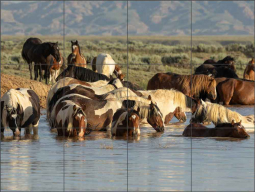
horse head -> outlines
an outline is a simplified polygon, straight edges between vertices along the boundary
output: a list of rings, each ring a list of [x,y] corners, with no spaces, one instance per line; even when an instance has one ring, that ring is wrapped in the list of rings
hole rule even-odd
[[[209,75],[207,90],[206,91],[208,95],[209,99],[215,100],[217,97],[217,93],[216,88],[217,84],[215,79],[210,76],[212,75]]]
[[[241,120],[239,123],[235,123],[233,119],[232,122],[230,126],[232,128],[231,131],[230,135],[231,137],[240,138],[246,138],[250,137],[245,130],[244,126],[241,124]]]
[[[148,100],[151,100],[149,113],[148,117],[147,118],[148,123],[158,132],[163,132],[164,130],[164,123],[163,116],[161,112],[156,103],[152,101],[151,98],[150,94],[148,97]]]
[[[60,54],[58,42],[54,43],[49,43],[50,48],[49,51],[51,55],[55,58],[57,62],[60,62],[61,60],[61,55]]]
[[[139,115],[140,109],[138,106],[137,110],[133,110],[133,109],[128,110],[128,127],[130,130],[131,135],[130,133],[130,135],[135,136],[139,136],[140,134],[140,130],[139,126],[140,122],[140,117]]]
[[[19,136],[20,134],[20,130],[19,130],[21,126],[22,122],[22,117],[23,111],[21,106],[19,105],[21,104],[17,104],[17,108],[11,107],[6,105],[7,117],[9,126],[12,131],[13,131],[14,135]]]
[[[83,137],[85,135],[87,126],[87,117],[85,113],[82,108],[79,107],[75,105],[73,107],[73,116],[74,120],[78,122],[79,127],[77,127],[78,129],[78,135],[79,137]]]
[[[72,54],[77,55],[78,52],[81,56],[80,49],[80,47],[77,39],[76,41],[72,42],[74,41],[71,41],[71,46]]]
[[[207,117],[207,113],[206,104],[202,99],[198,100],[193,100],[193,102],[191,110],[192,114],[191,123],[201,123],[205,121]]]

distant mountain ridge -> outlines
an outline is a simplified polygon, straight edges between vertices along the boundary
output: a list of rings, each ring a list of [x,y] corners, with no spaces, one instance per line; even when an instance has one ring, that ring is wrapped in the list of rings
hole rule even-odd
[[[156,1],[152,2],[132,1],[128,2],[128,22],[127,19],[127,3],[124,1],[97,1],[75,2],[69,1],[65,3],[65,17],[63,17],[63,2],[56,1],[40,2],[24,2],[20,3],[2,2],[1,19],[1,34],[6,35],[63,35],[63,19],[65,19],[66,26],[65,29],[65,34],[70,35],[127,35],[127,21],[128,23],[128,30],[130,35],[190,35],[191,27],[191,2],[183,1]],[[193,35],[254,35],[254,2],[237,1],[233,2],[221,1],[223,2],[192,2],[192,23]]]

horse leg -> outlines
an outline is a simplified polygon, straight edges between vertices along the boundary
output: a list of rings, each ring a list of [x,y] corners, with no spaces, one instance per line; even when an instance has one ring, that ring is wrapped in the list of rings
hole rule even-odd
[[[32,125],[29,125],[29,126],[25,128],[25,135],[30,135],[32,131]]]
[[[39,80],[41,83],[42,79],[42,67],[40,63],[39,65],[39,70],[40,80]]]
[[[29,63],[30,78],[32,80],[33,79],[32,76],[32,63]]]
[[[33,138],[35,139],[39,139],[38,132],[38,123],[37,125],[33,125]]]
[[[13,132],[13,136],[15,137],[19,137],[21,134],[21,128],[17,128],[12,130]]]
[[[38,69],[36,63],[34,66],[34,80],[37,80],[38,74]]]
[[[1,127],[1,139],[4,138],[4,129],[5,129],[2,125]]]

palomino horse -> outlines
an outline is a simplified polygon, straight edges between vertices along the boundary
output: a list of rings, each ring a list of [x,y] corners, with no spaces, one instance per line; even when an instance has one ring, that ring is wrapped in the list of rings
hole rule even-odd
[[[63,100],[63,101],[59,103],[56,107],[56,114],[54,127],[57,128],[58,136],[77,136],[82,137],[86,134],[87,120],[86,115],[80,106],[73,102],[69,100]]]
[[[139,136],[140,134],[140,130],[139,126],[140,122],[139,111],[140,113],[140,108],[138,108],[137,111],[132,109],[127,110],[125,109],[121,109],[117,110],[113,117],[113,121],[111,131],[112,136],[119,136],[123,137],[134,136]]]
[[[50,124],[54,125],[56,109],[56,105],[64,100],[70,100],[80,105],[87,116],[88,128],[99,131],[100,130],[108,130],[113,126],[111,126],[113,118],[114,113],[119,109],[125,107],[122,101],[117,100],[113,99],[109,100],[92,100],[88,97],[77,94],[70,94],[65,96],[58,100],[51,113]],[[164,126],[162,116],[160,111],[156,105],[151,101],[150,104],[134,101],[133,101],[142,109],[139,114],[140,115],[146,116],[148,122],[157,132],[164,131]],[[125,100],[126,102],[130,102],[130,100]]]
[[[201,123],[206,121],[209,122],[213,122],[214,125],[216,125],[224,123],[231,123],[233,119],[235,121],[233,122],[238,122],[242,121],[242,123],[247,130],[253,132],[254,130],[254,115],[244,116],[223,106],[218,104],[214,104],[209,102],[205,102],[201,100],[194,115],[192,119],[192,122],[197,122]]]
[[[254,82],[255,78],[254,73],[255,66],[255,62],[253,57],[252,60],[249,62],[244,71],[243,78],[249,80],[253,80]]]
[[[40,116],[40,101],[38,97],[34,91],[29,89],[21,88],[17,88],[19,89],[10,89],[9,91],[5,93],[1,99],[1,136],[4,136],[4,132],[5,128],[9,127],[13,132],[13,135],[18,136],[20,136],[21,130],[21,128],[26,128],[26,134],[30,134],[33,127],[33,133],[35,137],[38,136],[38,127]]]
[[[192,106],[195,105],[195,100],[194,100],[190,97],[187,96],[181,92],[173,89],[168,90],[162,89],[156,89],[158,90],[139,91],[137,91],[143,95],[142,97],[148,97],[148,95],[151,95],[152,99],[156,102],[162,113],[165,121],[165,124],[168,124],[174,116],[181,122],[186,121],[186,116],[185,112],[189,112]]]
[[[49,82],[53,82],[54,83],[56,82],[56,78],[58,77],[61,67],[62,69],[65,65],[65,62],[63,57],[62,56],[60,52],[60,58],[61,58],[60,62],[56,61],[56,59],[52,56],[50,55],[47,59],[47,63],[50,62],[50,77]]]
[[[68,65],[70,64],[74,64],[76,66],[86,68],[87,64],[86,60],[84,56],[82,56],[80,47],[78,41],[76,40],[75,42],[71,41],[71,47],[72,53],[70,54],[69,55],[67,59],[68,61]]]
[[[225,137],[242,138],[246,138],[250,137],[248,133],[246,133],[245,129],[241,123],[241,120],[239,123],[235,123],[233,119],[232,123],[227,123],[219,124],[214,128],[208,128],[202,125],[203,124],[192,123],[187,126],[183,132],[182,136],[183,135],[185,137]]]
[[[237,79],[227,78],[216,78],[217,86],[217,93],[218,97],[217,100],[219,102],[223,102],[224,105],[234,104],[249,105],[253,105],[255,104],[254,91],[254,84],[255,82],[253,81]]]
[[[22,52],[22,56],[25,61],[29,64],[30,75],[30,79],[32,79],[32,62],[36,63],[35,64],[34,69],[34,80],[37,80],[38,76],[38,71],[39,69],[40,81],[42,80],[42,70],[46,71],[45,72],[45,75],[46,83],[48,83],[47,78],[49,78],[49,73],[50,63],[47,63],[47,56],[52,55],[59,63],[60,59],[60,55],[58,43],[59,42],[55,43],[48,42],[42,43],[41,39],[35,38],[31,38],[27,39],[23,46]]]
[[[158,73],[152,77],[149,81],[147,86],[147,90],[166,89],[175,89],[180,91],[186,95],[193,98],[197,99],[201,99],[205,100],[208,96],[209,99],[216,99],[217,95],[216,90],[216,83],[215,79],[209,76],[205,75],[182,75],[171,73]]]

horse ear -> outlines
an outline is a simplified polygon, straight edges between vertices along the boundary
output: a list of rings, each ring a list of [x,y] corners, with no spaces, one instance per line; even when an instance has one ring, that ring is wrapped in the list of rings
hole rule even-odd
[[[137,110],[138,114],[140,111],[140,107],[138,107]]]
[[[148,100],[152,100],[151,95],[149,95],[148,98]]]
[[[22,108],[18,102],[17,111],[17,113],[20,114],[24,113],[23,112]]]
[[[239,125],[241,125],[242,120],[240,120]]]
[[[235,123],[235,121],[233,119],[231,123],[233,126]]]
[[[78,44],[78,40],[76,40],[76,44]]]
[[[75,104],[73,107],[73,111],[76,111],[77,108]]]

